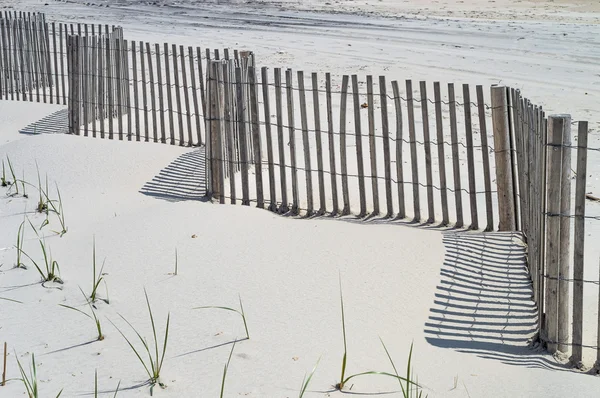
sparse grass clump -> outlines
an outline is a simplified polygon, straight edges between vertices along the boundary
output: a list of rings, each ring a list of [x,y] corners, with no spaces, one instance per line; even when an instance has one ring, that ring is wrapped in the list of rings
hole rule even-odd
[[[107,287],[106,282],[103,277],[103,273],[105,262],[104,260],[103,263],[98,273],[95,271],[97,270],[96,253],[95,237],[94,236],[93,245],[93,281],[91,293],[89,297],[93,304],[99,299],[97,293],[99,287],[101,282],[105,282],[104,283],[106,290],[106,298],[101,300],[109,304],[108,291]]]
[[[410,349],[407,366],[406,376],[403,381],[400,377],[396,367],[392,358],[386,346],[380,337],[380,340],[391,364],[398,379],[402,392],[404,398],[422,398],[423,392],[417,381],[412,381],[413,374],[413,370],[411,366],[412,358],[413,346],[412,342]]]
[[[18,230],[16,246],[16,249],[17,255],[15,268],[22,268],[26,269],[25,265],[22,261],[22,257],[23,249],[22,249],[24,241],[25,224],[24,220],[20,225]]]
[[[98,384],[97,373],[97,369],[95,372],[94,395],[94,398],[98,398]],[[116,388],[115,393],[112,398],[116,398],[117,394],[119,390],[120,385],[120,381],[119,381]]]
[[[299,395],[299,398],[303,398],[304,395],[313,376],[319,364],[321,358],[320,357],[310,373],[308,374],[308,378],[306,374],[305,374],[301,387]]]
[[[341,274],[340,276],[340,291],[341,313],[342,326],[343,338],[344,352],[342,360],[340,382],[336,384],[335,388],[342,391],[344,387],[348,381],[359,376],[372,375],[380,375],[394,378],[400,381],[404,381],[408,383],[412,383],[410,381],[403,377],[386,372],[374,371],[369,371],[351,375],[346,377],[347,351],[347,343],[345,323],[344,308],[341,280]]]
[[[78,312],[93,320],[95,324],[97,333],[97,341],[101,341],[104,340],[104,336],[102,330],[100,321],[96,314],[94,307],[81,288],[79,288],[92,314],[91,316],[83,311],[71,306],[69,306],[62,304],[58,304],[65,308],[73,310]]]
[[[32,356],[32,365],[28,376],[22,366],[15,352],[15,355],[21,376],[21,380],[26,388],[26,392],[29,398],[39,398],[38,385],[36,366],[34,353]],[[63,390],[61,390],[56,396],[55,398],[59,398],[61,395]]]
[[[62,284],[63,282],[59,275],[60,269],[57,261],[53,260],[49,251],[46,247],[44,240],[40,238],[39,242],[42,250],[44,262],[43,267],[38,264],[35,260],[20,248],[21,253],[25,255],[33,264],[38,271],[41,277],[43,282],[54,282]]]
[[[2,162],[2,175],[0,178],[0,185],[3,187],[7,187],[11,184],[9,183],[11,182],[7,181],[6,177],[5,164],[3,159]]]
[[[160,373],[162,368],[167,347],[170,318],[170,313],[167,318],[165,333],[162,348],[162,354],[159,350],[159,346],[154,319],[148,296],[146,290],[144,289],[145,296],[149,313],[153,333],[154,345],[154,353],[151,349],[146,341],[134,327],[130,322],[125,319],[122,315],[119,315],[131,328],[135,333],[139,339],[143,347],[143,349],[138,350],[122,331],[113,323],[115,327],[124,338],[140,362],[143,366],[149,377],[148,383],[150,386],[150,393],[153,394],[153,389],[157,384],[162,388],[166,388],[166,385],[160,381]],[[144,350],[148,357],[148,363],[143,359],[140,353],[144,354]]]
[[[249,335],[247,323],[245,314],[241,298],[241,295],[239,298],[240,308],[240,310],[234,309],[234,308],[219,306],[206,306],[196,307],[192,309],[218,309],[230,311],[237,313],[241,316],[244,324],[246,335],[246,339],[249,339]]]
[[[231,359],[237,340],[235,342],[234,340],[228,359],[226,365],[225,363],[222,379],[220,395],[220,398],[223,398],[224,394],[225,381],[226,379],[227,373]]]

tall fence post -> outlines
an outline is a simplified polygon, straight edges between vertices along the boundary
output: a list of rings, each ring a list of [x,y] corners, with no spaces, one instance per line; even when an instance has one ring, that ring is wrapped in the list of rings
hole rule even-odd
[[[498,231],[515,231],[516,227],[515,222],[514,192],[513,188],[512,167],[510,149],[510,135],[508,115],[508,105],[506,88],[503,86],[491,86],[492,117],[495,151],[496,175],[498,198],[499,222]]]
[[[545,323],[543,331],[548,342],[547,348],[553,354],[557,351],[567,351],[568,323],[568,283],[562,278],[569,278],[569,268],[570,218],[560,216],[569,212],[570,204],[570,153],[564,154],[570,150],[563,147],[571,144],[570,115],[551,115],[548,119],[548,173],[547,204],[547,227],[546,244],[547,250]]]

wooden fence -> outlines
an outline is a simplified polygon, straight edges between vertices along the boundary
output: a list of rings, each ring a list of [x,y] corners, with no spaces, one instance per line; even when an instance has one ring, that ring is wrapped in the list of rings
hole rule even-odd
[[[320,214],[371,216],[381,215],[427,223],[453,224],[478,229],[493,230],[498,211],[492,183],[491,165],[494,160],[494,151],[487,136],[491,109],[484,101],[485,94],[482,85],[475,88],[476,103],[471,101],[472,91],[468,84],[463,86],[458,96],[452,83],[443,88],[438,82],[433,84],[433,100],[427,95],[431,85],[421,81],[416,91],[411,80],[406,81],[404,91],[396,80],[389,83],[382,75],[376,83],[371,75],[361,82],[357,76],[342,76],[341,82],[334,82],[330,74],[305,76],[305,72],[262,68],[259,79],[255,67],[248,68],[248,77],[243,79],[241,69],[229,63],[211,62],[209,75],[210,135],[207,164],[210,193],[222,202],[236,203],[240,198],[243,205],[252,202],[276,212],[307,215]],[[241,93],[245,86],[249,94],[248,103],[238,103],[236,110],[227,105],[233,92]],[[227,170],[241,170],[240,175],[231,176],[226,187]],[[254,179],[250,173],[253,165]]]
[[[529,267],[535,300],[539,311],[538,327],[540,340],[551,353],[557,353],[561,358],[571,352],[570,363],[579,368],[585,368],[583,361],[583,348],[596,350],[596,368],[600,370],[600,316],[598,320],[597,340],[584,342],[583,324],[584,312],[584,284],[599,285],[599,281],[584,277],[585,229],[586,221],[600,221],[600,215],[586,215],[586,188],[588,151],[600,151],[600,148],[588,148],[588,121],[572,122],[570,115],[563,114],[546,116],[541,107],[533,104],[517,90],[509,89],[505,98],[512,115],[516,145],[516,161],[512,165],[518,191],[515,214],[521,219],[521,230],[527,239]],[[575,192],[572,192],[572,150],[576,150]],[[577,126],[577,144],[573,146],[572,125]],[[600,300],[597,308],[600,315]]]
[[[123,40],[122,33],[111,37],[82,37],[75,35],[69,38],[68,62],[70,67],[69,80],[72,87],[70,105],[70,134],[124,140],[148,141],[191,146],[203,145],[206,100],[204,74],[202,60],[220,59],[220,51],[206,49],[205,55],[200,47],[185,47],[172,44],[156,44]],[[254,55],[250,52],[234,50],[231,61],[246,68],[254,63]],[[225,61],[231,58],[227,48],[223,53]],[[100,114],[105,116],[100,121]]]
[[[117,28],[107,25],[51,23],[47,22],[43,13],[5,12],[0,14],[0,99],[61,104],[67,105],[68,97],[67,35],[94,36],[102,34],[108,35]]]

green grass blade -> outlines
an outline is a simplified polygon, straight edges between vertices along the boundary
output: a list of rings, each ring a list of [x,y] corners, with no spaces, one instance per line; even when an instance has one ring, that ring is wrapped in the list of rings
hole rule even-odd
[[[386,346],[380,336],[379,338],[380,340],[389,360],[393,368],[396,375],[396,376],[400,377],[394,362]],[[407,392],[405,389],[403,384],[401,380],[398,380],[404,397],[408,398]]]
[[[299,398],[303,398],[303,397],[312,378],[320,362],[321,358],[320,356],[317,362],[310,373],[307,379],[305,375],[299,397]]]
[[[162,368],[162,366],[164,359],[167,347],[169,329],[170,319],[170,314],[169,312],[167,319],[165,335],[162,355],[160,361],[158,365],[158,370],[157,375],[159,375]]]
[[[151,380],[153,376],[151,373],[135,347],[133,345],[131,342],[119,328],[109,319],[109,321],[117,330],[123,337],[126,341],[139,360],[142,364],[147,373]],[[120,316],[129,324],[121,315]]]
[[[386,372],[372,371],[368,371],[349,376],[343,381],[345,385],[349,380],[350,380],[357,377],[367,375],[380,375],[394,378],[399,380],[406,381],[408,380],[403,377],[399,376]]]
[[[155,365],[153,360],[152,367],[154,378],[155,379],[157,378],[158,368],[158,360],[159,356],[158,343],[156,331],[155,324],[149,300],[146,289],[144,287],[144,291],[148,309],[150,317],[153,334],[154,339],[155,353],[155,359],[156,363]]]
[[[239,315],[243,315],[239,310],[232,308],[228,307],[216,306],[202,306],[198,307],[195,307],[191,309],[219,309],[226,310],[238,313]]]
[[[94,319],[90,315],[74,307],[62,304],[59,304],[59,306],[75,311],[76,311],[82,314],[91,319]]]
[[[94,392],[94,397],[97,398],[98,396],[98,387],[97,372],[97,368],[95,371],[95,375]]]
[[[344,380],[347,360],[347,341],[346,336],[345,319],[344,308],[342,288],[341,273],[339,275],[340,294],[341,310],[341,315],[343,334],[344,349],[344,353],[342,363],[341,375],[340,380],[340,384],[339,386],[341,390],[345,384]]]
[[[231,359],[237,340],[233,343],[227,362],[224,367],[224,370],[222,380],[221,390],[220,394],[220,398],[223,398],[224,394],[224,389],[226,377],[229,366]]]
[[[113,397],[114,398],[116,398],[118,392],[120,387],[121,381],[119,381],[115,391],[115,393]]]

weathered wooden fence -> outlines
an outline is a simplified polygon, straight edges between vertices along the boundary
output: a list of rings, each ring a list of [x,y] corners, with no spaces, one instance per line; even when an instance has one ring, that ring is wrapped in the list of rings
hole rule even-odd
[[[220,59],[220,50],[206,50],[204,54],[200,47],[193,48],[167,44],[156,44],[124,40],[117,30],[114,36],[100,37],[83,37],[76,35],[69,38],[68,62],[70,67],[69,80],[73,86],[70,104],[72,111],[69,124],[71,134],[123,140],[149,141],[190,146],[203,145],[203,133],[205,121],[206,94],[202,59],[210,63],[211,58]],[[231,61],[241,65],[254,64],[254,54],[235,50]],[[225,59],[230,60],[229,49],[222,52]]]
[[[0,14],[0,99],[50,103],[67,105],[69,85],[68,84],[67,35],[87,36],[108,35],[117,28],[107,25],[51,23],[47,22],[43,13],[5,12]]]
[[[341,82],[334,82],[330,74],[305,76],[304,72],[262,68],[259,77],[254,67],[248,67],[247,79],[234,64],[214,62],[209,78],[209,89],[211,149],[208,153],[210,192],[217,199],[234,203],[241,197],[242,205],[252,202],[276,212],[307,215],[320,214],[348,215],[352,213],[361,217],[381,215],[398,218],[409,218],[416,222],[449,224],[493,231],[497,208],[492,182],[491,165],[495,158],[488,134],[491,107],[484,102],[485,93],[481,85],[473,90],[466,84],[458,95],[453,84],[444,87],[436,82],[431,86],[421,81],[416,89],[409,79],[402,90],[398,81],[389,82],[382,76],[376,81],[369,75],[364,82],[356,76],[342,76]],[[249,94],[248,103],[238,103],[237,110],[227,105],[233,92],[242,93],[245,86]],[[237,175],[229,176],[227,169],[242,171]],[[431,99],[427,93],[432,87],[435,95]],[[251,179],[250,166],[255,174]]]

